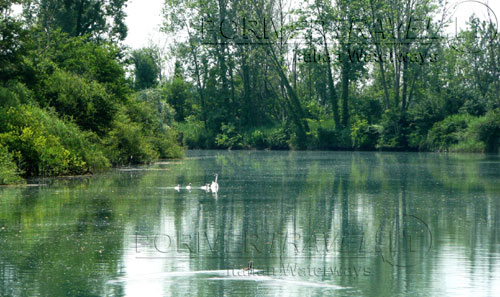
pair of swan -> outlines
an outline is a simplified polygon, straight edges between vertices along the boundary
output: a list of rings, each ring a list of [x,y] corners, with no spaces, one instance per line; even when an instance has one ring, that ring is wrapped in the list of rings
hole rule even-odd
[[[217,193],[219,189],[218,180],[218,174],[215,174],[215,181],[211,181],[213,182],[210,184],[206,184],[205,186],[201,186],[200,189],[208,192],[210,191],[214,193]],[[180,192],[181,186],[180,188],[180,184],[179,184],[173,188],[178,192]],[[192,187],[192,185],[190,182],[188,186],[186,186],[186,190],[191,191]]]
[[[174,191],[175,190],[179,192],[181,189],[181,187],[179,183],[178,185],[174,187]],[[189,191],[192,189],[192,185],[190,182],[189,185],[184,188]]]

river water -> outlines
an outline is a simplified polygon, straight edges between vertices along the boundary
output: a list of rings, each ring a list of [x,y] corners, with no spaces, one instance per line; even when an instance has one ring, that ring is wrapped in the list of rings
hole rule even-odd
[[[0,296],[356,296],[493,296],[500,291],[500,160],[499,156],[416,153],[348,152],[189,151],[183,160],[159,162],[153,165],[116,169],[108,173],[91,177],[47,179],[32,181],[37,186],[0,188]],[[215,194],[199,188],[215,179],[214,173],[218,173],[219,192]],[[242,270],[250,261],[254,264],[250,271]],[[173,188],[180,183],[180,192]],[[191,191],[184,189],[190,182]]]

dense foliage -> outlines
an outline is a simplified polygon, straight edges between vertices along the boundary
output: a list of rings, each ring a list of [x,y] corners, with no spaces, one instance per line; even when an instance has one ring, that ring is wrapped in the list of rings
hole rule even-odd
[[[20,176],[51,176],[96,173],[107,169],[114,165],[148,163],[160,158],[182,157],[183,150],[177,143],[173,122],[174,111],[167,103],[165,96],[154,97],[147,92],[135,92],[131,81],[126,77],[127,53],[115,40],[123,37],[126,32],[121,20],[112,12],[114,4],[120,12],[125,1],[111,1],[113,5],[105,5],[99,2],[90,7],[79,5],[62,4],[57,1],[25,2],[24,18],[11,16],[11,5],[22,1],[2,1],[0,25],[2,43],[0,81],[0,184],[21,183]],[[73,24],[70,16],[81,13],[81,23]],[[107,26],[108,17],[113,17],[114,27]],[[57,10],[56,14],[50,14],[48,8]],[[49,17],[54,19],[47,23]]]
[[[194,1],[166,0],[163,31],[172,36],[186,36],[175,44],[172,54],[183,68],[182,89],[171,103],[179,113],[177,117],[184,145],[193,148],[322,149],[474,151],[497,152],[498,109],[500,105],[499,88],[500,42],[495,28],[486,20],[470,17],[467,28],[451,38],[445,38],[446,27],[453,26],[454,15],[444,14],[455,9],[440,1],[357,0],[311,1],[302,3],[281,1],[247,2],[229,0],[219,1]]]

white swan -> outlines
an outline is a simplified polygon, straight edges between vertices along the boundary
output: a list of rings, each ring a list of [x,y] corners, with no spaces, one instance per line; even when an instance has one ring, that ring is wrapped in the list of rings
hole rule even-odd
[[[192,187],[190,186],[192,185],[190,182],[188,186],[186,186],[186,190],[190,191]]]
[[[180,184],[179,184],[173,188],[175,189],[175,190],[179,192],[180,192]]]
[[[212,181],[211,186],[210,184],[210,188],[213,193],[217,193],[219,188],[219,186],[217,182],[218,178],[218,174],[215,174],[215,181]]]
[[[210,192],[210,186],[211,185],[207,184],[204,186],[199,187],[202,189],[200,190],[204,190],[208,192],[209,190]]]

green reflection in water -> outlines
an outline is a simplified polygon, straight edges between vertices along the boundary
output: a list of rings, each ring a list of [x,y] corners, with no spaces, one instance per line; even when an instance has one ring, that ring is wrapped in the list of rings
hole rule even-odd
[[[500,160],[495,156],[388,153],[314,152],[262,152],[190,151],[186,160],[159,163],[152,166],[119,169],[105,175],[86,178],[43,180],[48,185],[29,188],[0,188],[0,296],[345,296],[491,296],[500,290],[499,240]],[[175,191],[174,185],[199,187],[213,181],[213,173],[219,173],[220,192],[216,195],[198,189]],[[251,259],[256,270],[250,273],[240,270],[246,265]]]

